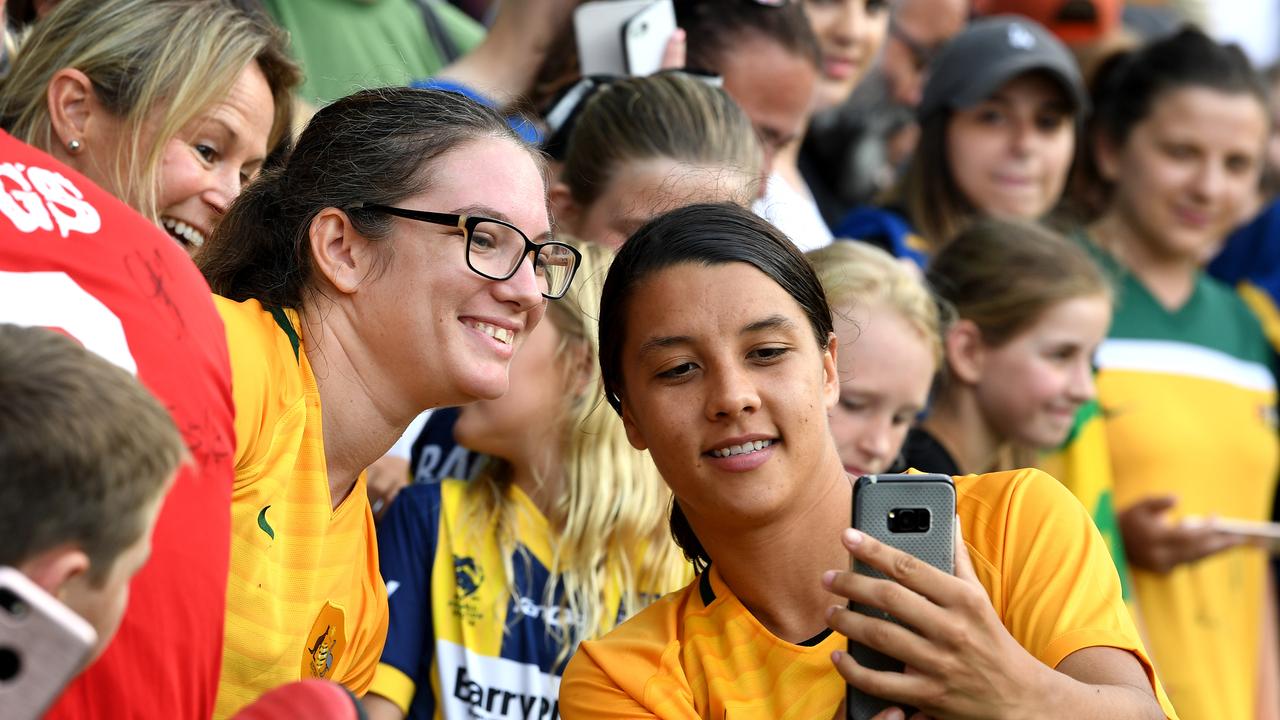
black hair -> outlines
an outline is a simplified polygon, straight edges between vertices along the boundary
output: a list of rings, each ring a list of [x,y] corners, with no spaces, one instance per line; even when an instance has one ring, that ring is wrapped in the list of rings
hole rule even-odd
[[[308,239],[309,224],[321,210],[330,207],[344,209],[361,202],[390,205],[428,189],[434,180],[430,169],[435,159],[469,141],[486,137],[506,139],[528,150],[539,164],[542,158],[518,136],[498,113],[461,95],[446,91],[390,87],[361,91],[340,99],[319,110],[293,146],[274,167],[266,170],[240,194],[195,259],[214,292],[239,302],[253,297],[270,306],[300,308],[312,271]],[[392,218],[386,214],[350,212],[349,219],[360,233],[375,240],[388,237]]]
[[[746,37],[754,35],[777,43],[790,53],[811,62],[815,68],[821,65],[821,53],[817,39],[799,2],[785,2],[780,7],[746,0],[676,0],[675,5],[678,25],[685,30],[687,39],[687,66],[702,71],[708,71],[719,74],[721,62],[725,55]]]
[[[1265,109],[1268,95],[1264,82],[1238,45],[1218,43],[1197,28],[1187,26],[1176,34],[1153,42],[1107,64],[1096,80],[1095,115],[1096,129],[1118,147],[1125,142],[1133,128],[1149,116],[1157,100],[1168,91],[1189,87],[1201,87],[1229,94],[1247,94],[1256,97]]]
[[[627,332],[626,321],[629,301],[640,284],[664,269],[683,264],[710,266],[739,263],[750,265],[774,281],[795,300],[808,320],[819,348],[826,348],[833,329],[832,313],[820,282],[808,260],[783,233],[748,210],[731,203],[688,205],[647,222],[625,243],[612,264],[603,287],[599,319],[599,345],[601,376],[607,401],[621,415],[623,395],[622,352]],[[709,565],[710,559],[686,520],[677,501],[673,500],[670,523],[673,536],[698,571]]]

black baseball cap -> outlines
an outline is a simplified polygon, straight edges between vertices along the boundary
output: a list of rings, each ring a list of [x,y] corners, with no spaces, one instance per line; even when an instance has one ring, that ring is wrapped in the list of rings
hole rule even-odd
[[[948,42],[932,60],[922,99],[917,109],[917,118],[921,121],[942,110],[969,107],[985,99],[1015,77],[1033,71],[1045,72],[1060,84],[1077,113],[1088,108],[1088,98],[1077,62],[1064,44],[1041,25],[1023,16],[1005,15],[973,20],[963,31]]]

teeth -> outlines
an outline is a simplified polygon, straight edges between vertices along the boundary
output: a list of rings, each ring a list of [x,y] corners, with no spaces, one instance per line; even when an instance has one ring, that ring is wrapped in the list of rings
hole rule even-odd
[[[166,217],[161,219],[162,224],[171,234],[184,240],[193,247],[199,248],[205,241],[205,237],[200,231],[181,221]]]
[[[481,322],[472,322],[471,326],[476,329],[505,344],[510,345],[514,337],[514,332],[508,329]]]
[[[772,444],[773,440],[758,440],[736,445],[732,445],[725,448],[712,451],[713,456],[721,458],[754,452],[758,451]]]

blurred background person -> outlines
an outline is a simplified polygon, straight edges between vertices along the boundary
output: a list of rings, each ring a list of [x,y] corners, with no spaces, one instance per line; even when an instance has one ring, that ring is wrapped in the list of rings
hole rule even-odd
[[[1101,82],[1091,152],[1112,200],[1102,217],[1087,228],[1091,248],[1116,279],[1118,297],[1110,334],[1098,356],[1098,392],[1104,413],[1114,475],[1117,511],[1153,658],[1182,718],[1274,717],[1277,684],[1275,610],[1263,552],[1194,519],[1212,516],[1260,521],[1269,518],[1279,460],[1274,409],[1276,398],[1271,352],[1258,322],[1234,292],[1206,276],[1202,268],[1254,197],[1264,160],[1268,120],[1265,89],[1238,47],[1220,45],[1196,30],[1188,29],[1142,48],[1121,62]]]
[[[599,636],[654,599],[689,582],[690,568],[671,539],[664,516],[671,496],[647,455],[630,447],[620,419],[601,401],[596,334],[600,288],[613,251],[596,243],[574,242],[584,256],[579,278],[569,296],[549,306],[546,319],[535,328],[511,365],[511,389],[504,396],[463,406],[454,431],[460,443],[485,455],[478,477],[417,486],[402,492],[379,529],[380,562],[391,593],[388,643],[365,705],[371,718],[465,718],[480,710],[498,714],[534,703],[538,713],[554,715],[560,674],[580,641]],[[500,705],[468,688],[502,688]]]

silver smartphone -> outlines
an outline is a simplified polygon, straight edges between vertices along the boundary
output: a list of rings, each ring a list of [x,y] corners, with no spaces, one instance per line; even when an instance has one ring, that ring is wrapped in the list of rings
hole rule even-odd
[[[581,73],[584,76],[601,74],[605,75],[622,76],[627,75],[627,62],[624,47],[624,35],[627,22],[652,4],[654,0],[594,0],[582,4],[575,9],[573,19]]]
[[[670,38],[677,28],[676,17],[672,0],[657,0],[631,18],[624,24],[622,41],[627,73],[632,76],[647,76],[660,70],[663,56]]]
[[[882,474],[861,477],[856,481],[852,509],[853,527],[885,544],[903,551],[950,574],[954,572],[954,524],[956,513],[956,494],[952,477],[939,474]],[[866,694],[850,686],[847,693],[846,716],[849,720],[867,720],[886,708],[896,704]],[[850,640],[848,650],[855,661],[865,667],[876,670],[902,672],[904,663],[861,644]],[[850,603],[850,610],[903,624],[889,613],[857,603]],[[875,569],[855,562],[853,571],[875,578],[885,578],[884,574]],[[910,717],[915,709],[905,706],[906,717]]]
[[[10,567],[0,567],[0,709],[0,715],[9,720],[33,720],[40,717],[81,669],[96,645],[97,635],[91,625],[20,572]]]

